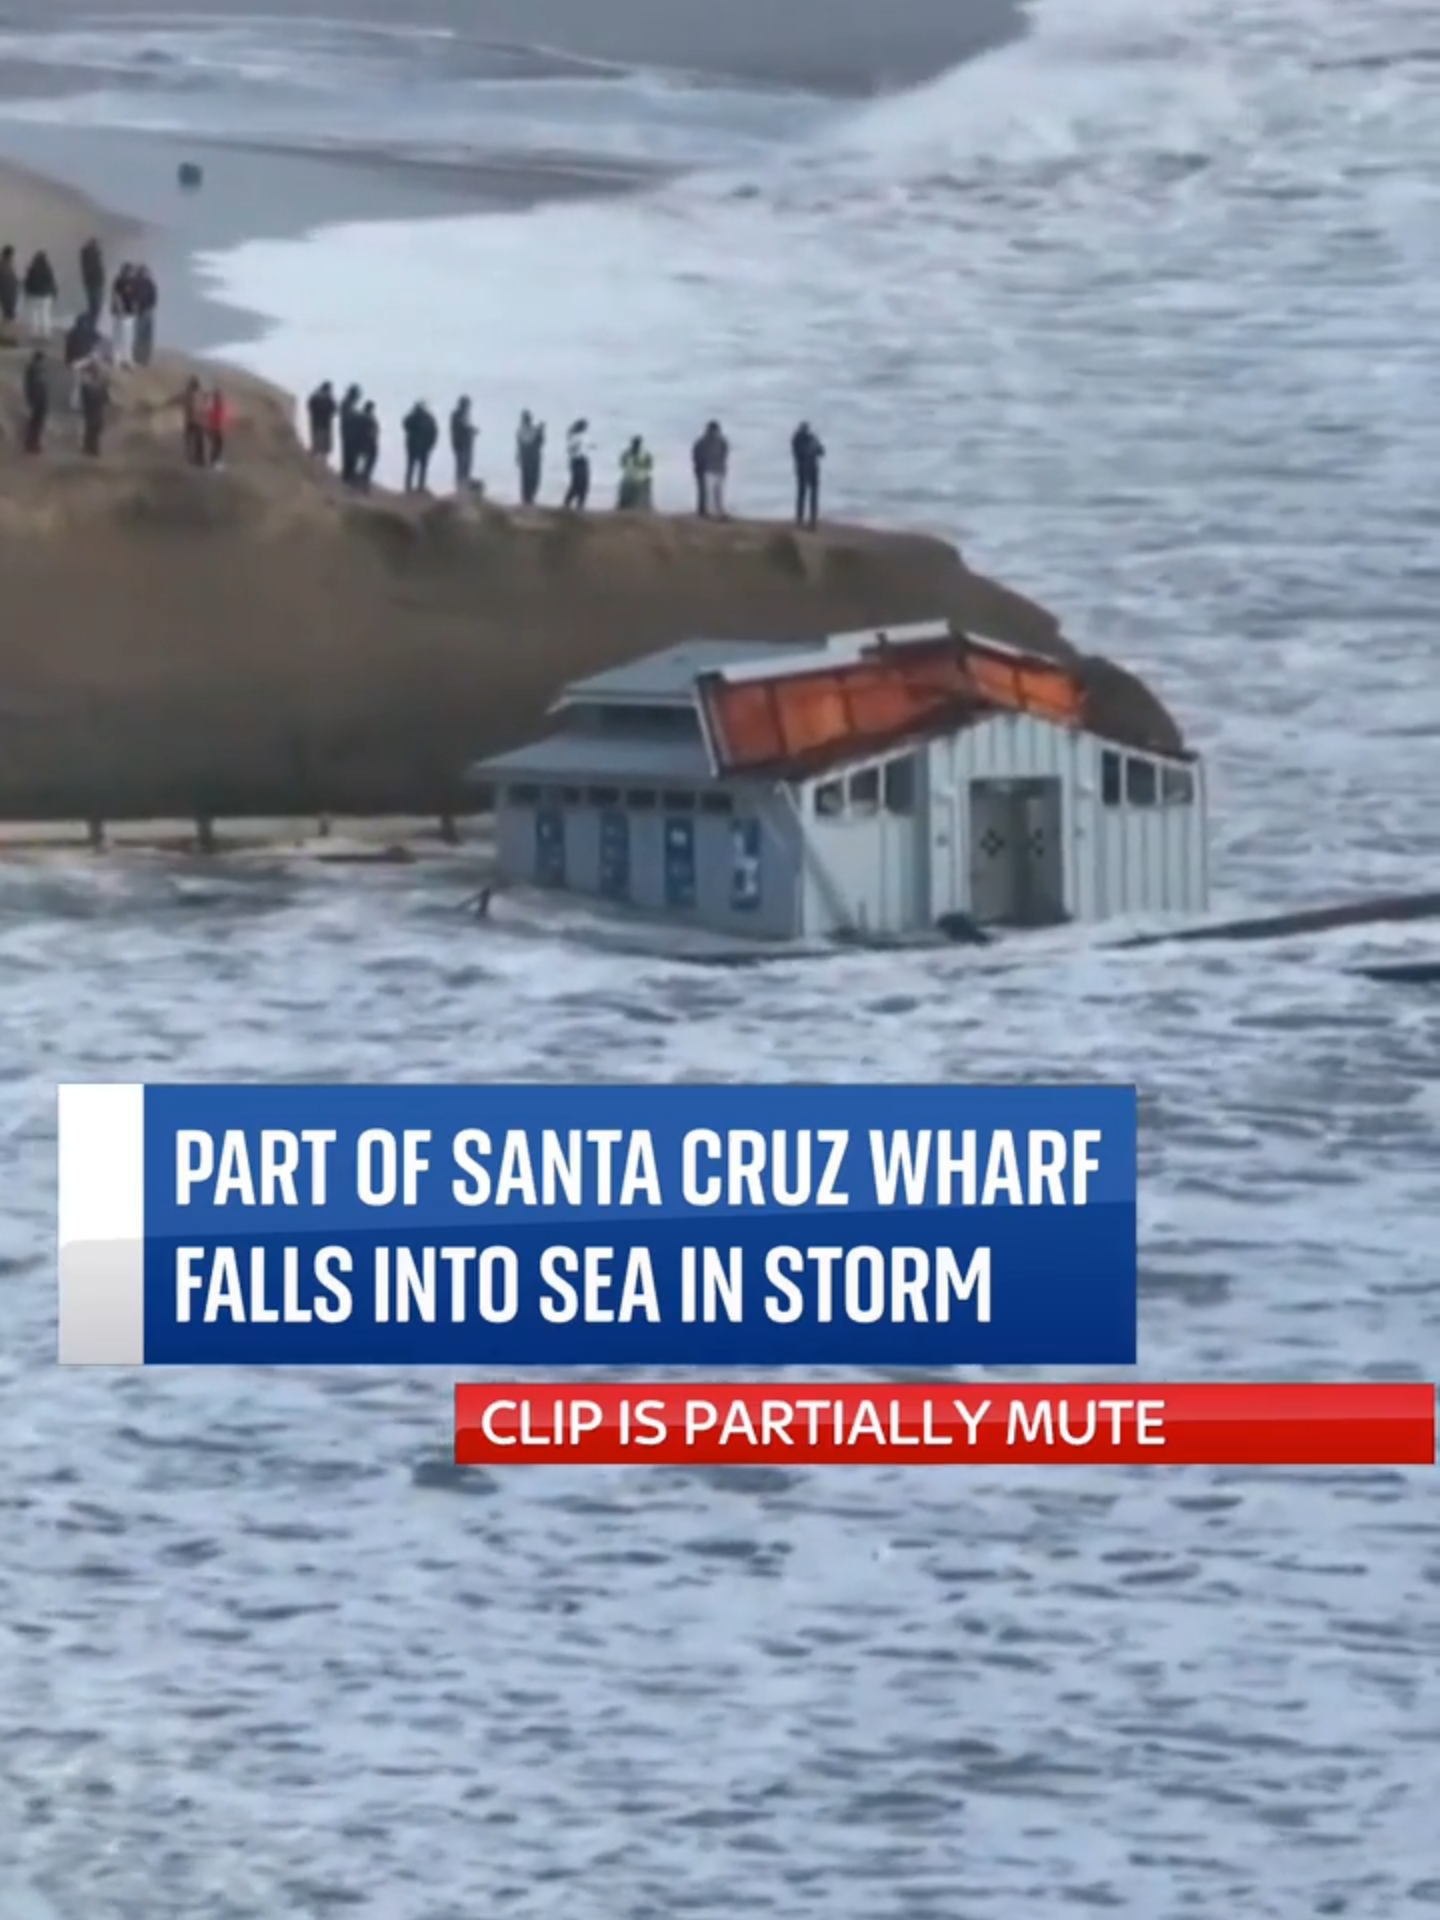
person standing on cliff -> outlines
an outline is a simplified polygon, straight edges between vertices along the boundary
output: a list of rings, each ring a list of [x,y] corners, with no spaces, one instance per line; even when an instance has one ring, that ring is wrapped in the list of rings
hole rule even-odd
[[[141,264],[135,268],[132,283],[134,310],[134,362],[139,367],[148,367],[153,359],[158,301],[158,285],[148,265]]]
[[[110,407],[110,394],[108,382],[100,365],[93,358],[84,368],[79,389],[79,403],[81,415],[81,450],[85,456],[97,458],[101,455],[103,435]]]
[[[474,488],[474,459],[478,428],[473,420],[471,399],[468,395],[460,397],[450,415],[449,422],[450,442],[454,464],[455,492],[461,496]]]
[[[81,246],[79,258],[80,274],[85,301],[85,311],[91,321],[97,324],[104,310],[106,286],[106,271],[102,248],[98,238],[92,237]]]
[[[725,500],[726,481],[728,472],[729,444],[718,421],[711,420],[693,448],[693,459],[700,492],[700,512],[702,517],[727,518]]]
[[[339,425],[342,482],[347,485],[358,485],[361,461],[361,435],[360,422],[362,406],[361,389],[352,383],[347,389],[341,401],[338,415]]]
[[[206,398],[199,377],[190,376],[181,397],[183,446],[186,463],[196,467],[204,467],[206,463],[207,444],[206,439]]]
[[[112,282],[110,298],[111,335],[115,364],[123,369],[134,366],[135,299],[134,286],[134,270],[130,263],[124,263]]]
[[[355,422],[357,453],[356,481],[363,490],[369,491],[378,462],[380,451],[380,424],[374,402],[366,400],[360,409]]]
[[[339,407],[330,380],[325,380],[311,394],[307,402],[307,411],[310,454],[327,465],[333,452],[335,425]]]
[[[587,505],[591,480],[591,451],[588,421],[584,418],[574,421],[567,434],[567,457],[569,472],[569,483],[563,503],[565,510],[583,511]]]
[[[521,501],[524,506],[534,506],[540,492],[545,436],[544,423],[537,423],[528,409],[521,412],[516,437],[516,457],[520,481]]]
[[[791,445],[796,487],[795,525],[799,528],[814,529],[818,522],[821,464],[825,456],[825,447],[807,422],[801,422],[793,435]]]
[[[33,255],[27,267],[23,282],[27,326],[33,336],[42,340],[50,339],[54,323],[54,306],[58,291],[56,276],[46,253],[42,249]]]
[[[641,436],[635,435],[627,446],[620,460],[620,479],[616,505],[619,510],[638,511],[650,511],[653,507],[653,483],[654,465],[653,456],[645,446]]]
[[[78,411],[81,405],[81,387],[87,367],[95,355],[100,343],[100,337],[96,322],[88,311],[82,311],[75,319],[65,335],[63,349],[65,365],[70,377],[70,406]]]
[[[50,382],[48,365],[43,350],[36,349],[27,364],[23,380],[23,396],[26,412],[23,445],[26,453],[36,455],[43,451],[44,435],[50,407]]]
[[[13,328],[17,318],[20,294],[20,282],[15,263],[14,246],[6,244],[0,251],[0,324],[7,329]]]
[[[217,387],[206,397],[204,419],[206,463],[213,469],[223,470],[230,419],[229,403],[223,391]]]
[[[406,451],[406,468],[404,491],[408,493],[428,493],[428,466],[439,437],[438,421],[424,400],[417,402],[403,420],[402,427]]]

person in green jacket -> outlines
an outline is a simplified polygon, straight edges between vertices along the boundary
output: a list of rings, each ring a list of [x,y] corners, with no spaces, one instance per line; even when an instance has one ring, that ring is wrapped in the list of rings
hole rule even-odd
[[[654,465],[653,456],[637,434],[627,446],[620,459],[620,479],[616,506],[623,510],[650,511],[653,507],[653,485]]]

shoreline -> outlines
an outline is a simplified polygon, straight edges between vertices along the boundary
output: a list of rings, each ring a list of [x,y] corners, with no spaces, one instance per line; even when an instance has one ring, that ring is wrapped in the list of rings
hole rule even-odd
[[[403,16],[410,28],[451,44],[459,73],[494,73],[496,54],[527,54],[565,63],[572,71],[625,70],[698,77],[711,84],[796,90],[848,101],[923,85],[942,73],[1028,31],[1029,0],[893,0],[879,9],[866,0],[800,0],[780,10],[769,0],[732,0],[721,9],[700,0],[612,0],[602,9],[585,0],[431,0],[416,0]],[[132,0],[12,0],[6,9],[6,28],[38,37],[88,31],[180,30],[191,33],[248,24],[257,18],[236,0],[159,0],[141,12]],[[0,61],[0,93],[51,97],[94,87],[96,69],[62,42],[49,58]],[[348,0],[340,22],[332,0],[293,0],[286,17],[297,35],[324,26],[367,32],[394,26],[394,0]]]
[[[321,153],[224,141],[199,143],[164,134],[52,127],[0,120],[0,234],[23,259],[34,245],[47,245],[61,280],[62,307],[75,299],[75,255],[91,230],[100,237],[112,269],[130,248],[143,251],[161,283],[160,346],[199,358],[261,338],[271,323],[265,314],[226,303],[209,283],[203,260],[255,240],[293,240],[332,227],[375,222],[402,222],[523,210],[559,200],[617,197],[650,184],[628,171],[497,159],[454,168],[352,149]],[[204,187],[188,194],[177,186],[177,166],[195,158],[205,167]]]

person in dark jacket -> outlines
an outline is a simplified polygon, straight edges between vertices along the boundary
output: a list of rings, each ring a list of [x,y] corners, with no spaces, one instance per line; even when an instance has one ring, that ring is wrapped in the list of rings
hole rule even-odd
[[[698,517],[707,517],[707,495],[704,464],[707,448],[704,434],[692,444],[692,470],[696,493],[696,501],[695,512]]]
[[[792,437],[791,446],[796,488],[795,522],[797,527],[814,529],[818,521],[821,464],[825,455],[824,445],[807,422],[801,422]]]
[[[82,425],[81,442],[82,454],[96,459],[101,455],[103,435],[110,408],[110,394],[107,380],[98,362],[91,360],[84,369],[79,388],[79,402]]]
[[[98,322],[104,308],[107,280],[103,251],[97,238],[92,237],[81,246],[79,260],[81,282],[85,299],[85,312],[92,322]]]
[[[51,337],[54,325],[54,306],[58,291],[56,276],[46,253],[42,249],[33,255],[26,269],[22,285],[26,306],[26,323],[32,335],[42,340]]]
[[[334,447],[335,427],[339,406],[330,381],[326,380],[310,394],[307,404],[309,447],[312,456],[328,464]]]
[[[462,396],[452,411],[449,420],[450,442],[454,461],[455,487],[457,493],[462,494],[470,490],[473,484],[474,453],[478,430],[472,416],[470,396]]]
[[[341,463],[340,474],[343,483],[347,485],[359,485],[360,479],[363,434],[361,427],[362,403],[360,387],[352,384],[346,391],[341,401],[338,415]]]
[[[135,268],[132,281],[132,293],[134,308],[134,362],[139,367],[149,366],[153,358],[158,300],[158,286],[151,269],[142,263]]]
[[[373,401],[366,401],[360,409],[356,422],[357,448],[357,482],[362,489],[369,491],[380,455],[380,424]]]
[[[81,311],[67,331],[64,340],[64,362],[70,377],[70,398],[72,407],[79,409],[81,386],[87,365],[99,348],[100,336],[96,319],[87,311]]]
[[[519,473],[522,505],[534,506],[540,491],[545,440],[545,425],[535,421],[528,409],[521,412],[516,435],[516,457]]]
[[[424,400],[415,404],[402,422],[406,454],[406,469],[404,489],[407,493],[427,491],[428,466],[439,437],[438,422]]]
[[[6,244],[0,251],[0,324],[10,327],[16,322],[20,295],[20,281],[15,262],[14,246]]]
[[[692,459],[700,485],[700,511],[703,517],[726,517],[725,490],[728,470],[729,444],[719,423],[711,420],[692,450]]]
[[[228,400],[222,389],[215,387],[205,398],[204,424],[206,464],[215,469],[223,468],[230,426],[231,412]]]
[[[588,421],[582,418],[573,422],[567,433],[566,446],[569,482],[563,505],[568,510],[583,511],[587,505],[591,482],[592,458]]]
[[[48,365],[44,351],[36,349],[27,364],[23,380],[23,396],[26,412],[23,443],[26,453],[39,455],[43,450],[45,429],[50,409],[50,378]]]

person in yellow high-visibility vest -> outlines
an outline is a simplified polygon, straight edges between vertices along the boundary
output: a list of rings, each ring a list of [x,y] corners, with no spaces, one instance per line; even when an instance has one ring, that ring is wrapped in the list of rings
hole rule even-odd
[[[654,465],[653,457],[640,436],[636,435],[628,445],[621,457],[617,507],[623,510],[650,511],[653,507],[653,487]]]

